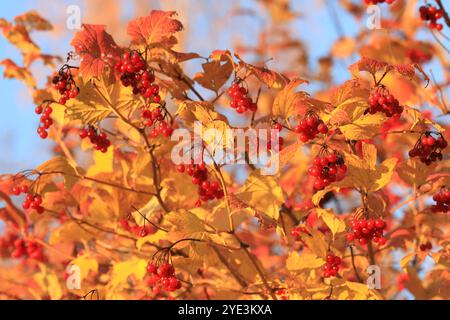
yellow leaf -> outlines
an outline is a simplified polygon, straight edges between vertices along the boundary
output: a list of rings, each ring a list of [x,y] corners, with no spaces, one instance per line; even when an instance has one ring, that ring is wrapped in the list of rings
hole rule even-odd
[[[429,174],[435,169],[436,165],[434,164],[429,166],[415,159],[409,159],[401,163],[400,163],[396,170],[401,179],[410,185],[416,188],[420,186],[425,183]]]
[[[276,95],[272,108],[272,113],[274,116],[286,119],[297,114],[296,109],[297,104],[307,95],[303,92],[297,92],[295,91],[298,86],[304,83],[307,83],[307,81],[302,79],[294,79]]]
[[[75,222],[69,221],[64,224],[60,227],[53,231],[50,236],[49,243],[52,245],[63,242],[82,241],[82,240],[86,241],[93,238],[95,235],[88,232],[82,228]]]
[[[79,267],[80,268],[80,272],[81,280],[85,279],[89,274],[90,271],[94,271],[92,272],[96,273],[98,272],[98,262],[95,258],[91,258],[89,254],[84,254],[80,256],[71,261],[71,265],[74,265]]]
[[[413,253],[415,252],[408,254],[403,257],[400,262],[400,265],[404,272],[407,272],[407,267],[410,262],[415,258],[416,254],[417,253]]]
[[[286,264],[287,269],[291,271],[301,271],[307,269],[315,269],[320,267],[325,264],[325,260],[317,256],[313,253],[304,252],[300,254],[294,251],[290,253],[287,259]]]
[[[167,234],[167,233],[161,230],[159,230],[153,234],[148,235],[144,237],[139,238],[136,242],[136,248],[140,251],[145,244],[148,243],[156,243],[160,240],[165,238]]]
[[[68,100],[66,104],[68,118],[72,120],[81,120],[85,124],[90,124],[95,125],[102,120],[113,114],[112,108],[124,115],[130,112],[142,104],[141,100],[134,95],[131,88],[123,86],[119,80],[110,85],[104,76],[97,80],[92,80],[84,84],[79,84],[80,92],[76,98]]]
[[[146,269],[148,261],[136,257],[132,257],[131,259],[126,261],[114,263],[112,270],[112,272],[110,284],[113,286],[119,285],[123,283],[127,282],[128,278],[133,275],[139,280],[143,280],[143,279],[146,274]]]
[[[380,129],[383,124],[388,118],[382,113],[377,113],[375,114],[367,114],[362,116],[351,124],[347,124],[339,127],[341,131],[346,138],[350,140],[359,140],[370,139],[377,135],[380,131]]]
[[[36,168],[36,171],[42,173],[49,173],[40,176],[38,185],[37,183],[35,188],[39,188],[39,190],[35,189],[36,193],[40,193],[44,189],[46,185],[53,182],[54,175],[60,175],[64,176],[65,184],[67,189],[70,189],[77,180],[77,173],[74,167],[69,163],[65,157],[56,157],[42,164]]]
[[[58,277],[54,272],[50,270],[43,264],[39,264],[40,272],[35,274],[32,278],[35,280],[45,293],[49,295],[52,300],[57,300],[61,299],[63,293],[59,282]]]
[[[242,201],[250,207],[278,221],[279,213],[279,207],[284,201],[283,192],[276,179],[272,176],[260,176],[253,172],[247,179],[245,183],[237,193],[236,196]]]
[[[354,187],[355,187],[366,192],[371,192],[376,191],[384,187],[390,181],[398,159],[394,158],[391,158],[384,161],[378,166],[376,165],[377,155],[376,147],[371,144],[363,144],[363,149],[362,151],[363,157],[361,158],[357,155],[345,153],[345,161],[348,167],[348,176],[353,183]]]
[[[326,210],[319,208],[317,208],[317,214],[319,218],[321,218],[331,231],[333,235],[333,237],[338,233],[345,231],[346,225],[345,227],[345,222],[334,214],[331,209],[326,209]]]
[[[106,153],[95,151],[93,152],[93,156],[94,164],[90,166],[87,172],[88,177],[89,176],[93,176],[99,173],[106,173],[113,172],[114,149],[115,148],[111,147],[109,147]]]
[[[172,227],[170,234],[174,236],[176,239],[187,238],[203,239],[207,236],[203,222],[194,214],[192,212],[185,210],[180,210],[171,212],[165,216],[165,219]]]
[[[313,229],[308,228],[308,233],[310,234],[304,233],[301,234],[301,238],[305,243],[310,250],[319,257],[326,259],[326,258],[328,251],[328,246],[325,240],[324,235],[323,233]]]

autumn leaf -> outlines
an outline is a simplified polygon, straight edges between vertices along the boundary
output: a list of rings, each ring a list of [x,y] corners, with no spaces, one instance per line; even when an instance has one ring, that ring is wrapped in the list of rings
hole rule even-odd
[[[138,18],[129,22],[127,29],[127,33],[131,36],[133,44],[140,44],[151,45],[159,44],[166,45],[170,47],[176,44],[177,40],[173,35],[183,29],[181,22],[173,18],[176,14],[174,11],[166,11],[154,10],[147,16]]]
[[[36,172],[40,172],[39,183],[35,185],[37,194],[42,192],[48,184],[52,183],[55,175],[62,175],[64,178],[66,188],[69,189],[76,183],[77,179],[77,172],[75,168],[70,164],[66,158],[62,157],[57,157],[52,159],[45,162],[36,168]]]
[[[370,139],[378,135],[382,126],[384,122],[388,118],[382,113],[376,113],[374,114],[366,114],[362,116],[358,119],[349,124],[343,125],[339,127],[341,131],[346,138],[350,140],[359,140]]]
[[[233,66],[230,60],[226,59],[225,61],[213,61],[202,64],[203,72],[198,73],[194,76],[194,80],[201,84],[204,87],[213,91],[217,93],[222,86],[227,82],[233,70]]]
[[[27,30],[48,31],[53,29],[53,27],[49,21],[39,15],[39,14],[36,10],[32,10],[30,11],[25,13],[17,16],[14,18],[14,22],[18,25],[22,25],[22,26],[26,27]]]
[[[76,99],[71,99],[66,103],[67,111],[67,117],[71,120],[80,120],[86,124],[96,124],[116,112],[124,113],[129,112],[141,104],[139,100],[135,98],[130,87],[125,87],[117,82],[108,85],[108,81],[103,77],[98,80],[94,80],[90,81],[85,84],[80,85],[80,93]]]
[[[428,177],[432,172],[435,168],[435,165],[428,166],[420,161],[413,159],[409,159],[397,165],[397,172],[401,179],[410,185],[417,188],[426,182]]]
[[[346,227],[344,221],[334,214],[332,210],[327,208],[326,210],[319,208],[318,207],[317,212],[318,217],[322,219],[327,226],[331,231],[333,235],[333,237],[338,233],[344,232]]]
[[[4,36],[11,44],[15,46],[25,55],[38,54],[40,53],[40,49],[33,41],[30,37],[26,27],[23,25],[14,25],[4,19],[0,18],[0,27],[2,30]]]
[[[353,154],[345,153],[345,161],[348,167],[348,176],[353,183],[354,187],[366,192],[373,192],[381,189],[390,182],[394,169],[397,163],[397,158],[392,158],[384,160],[380,165],[377,165],[377,151],[375,146],[371,144],[363,144],[362,151],[362,158]]]
[[[10,59],[7,59],[0,62],[0,63],[4,68],[3,78],[14,79],[16,79],[23,82],[30,87],[34,87],[36,86],[36,82],[33,76],[27,68],[24,68],[19,66],[14,62]]]
[[[83,24],[82,31],[77,32],[70,44],[75,48],[75,52],[80,56],[81,60],[79,72],[79,75],[83,77],[84,81],[88,81],[93,77],[100,77],[103,73],[106,66],[113,68],[115,63],[120,57],[121,50],[117,45],[111,35],[105,31],[106,26],[100,25]]]
[[[272,114],[277,117],[284,119],[297,114],[297,106],[300,101],[307,95],[303,92],[296,92],[297,87],[302,84],[307,83],[307,81],[302,79],[294,79],[276,95],[272,108]]]
[[[138,257],[133,257],[128,260],[114,263],[112,268],[111,279],[109,285],[113,287],[127,282],[130,276],[135,276],[137,280],[142,280],[146,273],[146,267],[148,263],[146,260],[137,258]]]
[[[289,82],[289,78],[282,74],[278,72],[269,69],[265,67],[260,67],[256,66],[246,63],[242,60],[238,54],[235,55],[239,61],[240,68],[244,68],[249,71],[260,81],[266,85],[270,88],[277,89],[281,89],[285,87]]]
[[[314,269],[322,267],[325,263],[325,260],[319,257],[313,253],[303,252],[300,254],[296,251],[290,253],[288,257],[286,262],[286,266],[289,271],[301,271],[309,269]]]
[[[260,176],[253,172],[247,179],[245,183],[236,194],[236,196],[250,207],[266,215],[275,220],[278,220],[280,205],[284,202],[284,198],[282,190],[273,176]]]

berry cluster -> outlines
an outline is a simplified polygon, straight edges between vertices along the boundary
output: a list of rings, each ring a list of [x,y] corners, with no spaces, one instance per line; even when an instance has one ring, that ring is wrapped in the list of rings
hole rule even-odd
[[[323,271],[323,276],[324,278],[335,277],[337,274],[339,270],[340,266],[342,262],[341,258],[332,254],[333,253],[329,253],[326,260],[326,264]]]
[[[176,278],[175,273],[175,269],[171,264],[166,262],[161,264],[159,267],[154,263],[150,262],[147,267],[147,271],[150,275],[146,280],[148,285],[153,288],[153,293],[156,295],[160,293],[161,289],[167,292],[172,292],[181,288],[181,282]]]
[[[366,219],[354,219],[350,221],[352,232],[347,235],[347,239],[350,243],[358,239],[359,245],[365,245],[369,240],[373,240],[373,241],[381,246],[386,244],[387,239],[383,237],[383,230],[387,228],[385,221],[381,219]]]
[[[444,212],[445,213],[449,211],[450,201],[450,190],[447,188],[442,188],[439,192],[434,195],[433,196],[433,200],[436,201],[436,204],[432,206],[432,212],[436,213],[440,212]]]
[[[79,93],[79,88],[77,87],[70,71],[70,66],[65,65],[59,70],[58,74],[53,77],[52,82],[55,89],[58,90],[61,96],[58,102],[63,105],[69,100],[75,98]]]
[[[428,242],[421,244],[419,248],[420,248],[421,251],[427,251],[432,249],[432,245],[430,241],[426,241]]]
[[[314,159],[313,164],[308,170],[308,174],[316,178],[314,185],[314,190],[321,190],[328,186],[333,182],[342,180],[344,178],[347,171],[347,167],[344,162],[344,158],[338,152],[334,152],[326,155],[322,157],[318,156]]]
[[[409,155],[411,158],[418,157],[423,164],[430,165],[434,162],[443,159],[442,150],[446,148],[448,144],[444,137],[440,133],[424,132],[418,140],[412,150],[409,151]],[[437,138],[433,137],[433,133],[439,136]]]
[[[22,205],[22,207],[26,210],[30,209],[35,210],[38,214],[42,214],[44,212],[44,208],[42,206],[42,197],[38,194],[34,194],[28,193]]]
[[[397,0],[364,0],[365,4],[368,5],[375,5],[383,3],[392,4]]]
[[[45,259],[43,253],[43,249],[42,245],[41,245],[35,241],[31,240],[18,239],[14,241],[14,249],[11,255],[11,257],[17,259],[23,257],[28,257],[32,259],[40,261],[44,261]]]
[[[285,289],[279,289],[275,291],[275,294],[282,300],[289,300],[289,296],[286,291]]]
[[[32,194],[27,192],[29,192],[29,188],[26,184],[21,186],[14,186],[11,191],[13,195],[19,196],[22,193],[27,194],[24,201],[22,205],[23,209],[27,210],[31,208],[31,209],[36,210],[37,213],[41,214],[44,212],[44,208],[42,206],[42,197],[38,194]]]
[[[42,139],[46,139],[48,137],[48,133],[47,131],[51,126],[53,123],[53,121],[51,117],[51,114],[53,111],[52,107],[48,105],[44,107],[42,106],[44,105],[40,105],[35,108],[35,112],[37,115],[41,115],[40,120],[40,124],[37,130],[37,132]]]
[[[308,112],[304,118],[304,119],[300,120],[299,124],[294,128],[294,132],[298,133],[301,141],[305,143],[315,138],[319,133],[324,134],[328,134],[328,128],[324,122],[313,112]]]
[[[198,206],[200,206],[202,202],[206,202],[210,200],[218,199],[222,199],[224,197],[224,193],[220,186],[218,181],[208,181],[208,173],[207,168],[204,162],[199,163],[201,164],[196,164],[192,163],[189,165],[180,164],[177,168],[178,172],[182,173],[186,172],[190,176],[192,177],[192,182],[194,185],[198,185],[198,192],[200,197],[196,204]]]
[[[237,113],[241,114],[247,111],[256,112],[257,108],[257,104],[248,96],[248,90],[237,82],[235,82],[230,87],[227,92],[229,96],[232,100],[231,99],[230,107],[236,110]]]
[[[419,8],[420,16],[423,21],[429,21],[428,25],[430,29],[435,29],[440,32],[443,28],[443,24],[439,23],[437,21],[443,17],[443,10],[439,9],[432,5],[425,5],[427,6],[422,6]]]
[[[11,190],[12,194],[16,196],[18,196],[22,193],[28,193],[29,189],[30,188],[26,185],[21,185],[23,186],[14,186]]]
[[[277,138],[276,138],[278,135],[278,148],[280,152],[282,148],[284,143],[284,138],[279,135],[282,130],[282,125],[278,123],[275,123],[272,127],[273,130],[270,131],[270,136],[267,142],[267,148],[268,150],[272,150],[272,140],[276,141]]]
[[[124,218],[119,220],[119,223],[120,227],[129,232],[133,234],[137,237],[144,237],[150,234],[152,234],[156,232],[156,228],[151,225],[146,225],[140,226],[138,225],[134,222],[130,222],[129,219]]]
[[[429,62],[433,57],[431,53],[428,53],[420,49],[416,48],[412,47],[414,48],[410,48],[406,53],[407,57],[411,60],[411,62],[419,64],[423,64]]]
[[[296,240],[301,240],[301,234],[303,233],[308,234],[308,232],[306,228],[302,226],[299,226],[292,228],[290,232],[291,236]]]
[[[81,139],[89,138],[91,143],[95,145],[95,149],[101,151],[102,153],[106,153],[108,149],[108,148],[111,144],[110,140],[107,137],[106,133],[100,131],[91,126],[86,127],[88,128],[84,128],[80,130],[79,134]]]
[[[391,117],[397,114],[401,114],[404,108],[400,105],[398,100],[390,93],[388,89],[383,86],[377,86],[371,93],[369,99],[369,107],[368,111],[370,114],[374,114],[378,112],[383,112],[387,117]]]
[[[155,77],[153,73],[142,56],[136,51],[129,51],[124,53],[121,60],[115,66],[116,70],[120,75],[120,80],[125,87],[131,86],[135,95],[139,94],[155,103],[161,103],[161,98],[159,94],[159,86],[153,82],[155,82]]]

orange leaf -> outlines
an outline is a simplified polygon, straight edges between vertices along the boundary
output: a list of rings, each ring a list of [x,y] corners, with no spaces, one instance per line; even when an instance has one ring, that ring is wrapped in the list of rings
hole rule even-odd
[[[176,13],[172,11],[166,11],[154,10],[147,16],[138,18],[129,22],[127,29],[127,33],[132,37],[132,42],[135,44],[157,44],[155,43],[165,44],[171,46],[177,43],[177,41],[173,34],[182,30],[183,26],[181,22],[172,18]]]
[[[117,45],[111,35],[108,34],[105,30],[105,26],[101,25],[96,25],[84,24],[82,31],[77,32],[74,38],[71,42],[71,44],[75,49],[76,53],[80,55],[81,59],[80,68],[80,75],[84,75],[86,82],[92,77],[99,77],[103,72],[103,70],[106,65],[113,66],[115,60],[119,58],[121,50]]]

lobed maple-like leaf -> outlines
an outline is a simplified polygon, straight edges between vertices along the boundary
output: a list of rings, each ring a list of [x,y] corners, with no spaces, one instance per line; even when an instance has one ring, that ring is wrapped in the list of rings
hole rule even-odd
[[[83,30],[76,33],[75,37],[72,39],[71,44],[74,48],[76,53],[80,56],[81,60],[80,66],[79,75],[83,77],[84,81],[88,81],[93,77],[99,77],[103,72],[106,66],[113,67],[115,62],[120,58],[121,50],[115,42],[111,35],[106,32],[104,25],[99,25],[83,24]]]
[[[300,84],[309,83],[305,80],[301,79],[294,79],[287,84],[276,96],[272,107],[272,114],[277,117],[284,119],[286,119],[297,114],[297,107],[301,100],[306,96],[306,92],[297,92],[296,89]]]
[[[142,45],[158,44],[165,45],[170,47],[177,43],[177,41],[173,34],[180,31],[184,28],[182,24],[179,20],[173,18],[177,13],[173,11],[166,11],[154,10],[147,16],[138,18],[129,22],[127,28],[127,33],[131,36],[133,44]]]

